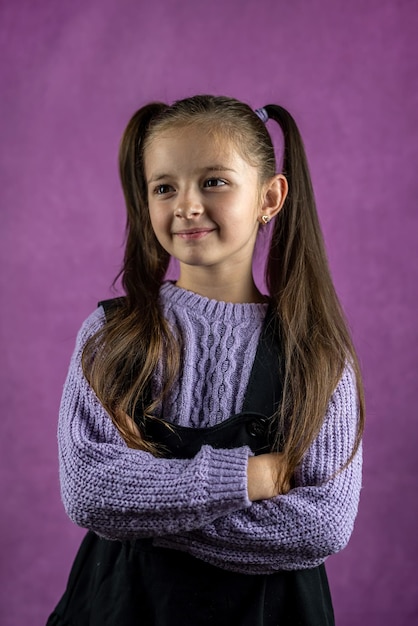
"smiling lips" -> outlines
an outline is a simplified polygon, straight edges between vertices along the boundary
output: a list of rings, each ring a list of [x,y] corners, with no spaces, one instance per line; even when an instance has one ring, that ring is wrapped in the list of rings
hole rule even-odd
[[[213,228],[193,228],[185,230],[176,232],[174,234],[182,239],[189,240],[194,240],[203,238],[214,230]]]

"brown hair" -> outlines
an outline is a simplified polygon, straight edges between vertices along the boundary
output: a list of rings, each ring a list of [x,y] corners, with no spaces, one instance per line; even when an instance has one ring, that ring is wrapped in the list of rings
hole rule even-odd
[[[83,354],[83,369],[88,380],[129,446],[158,453],[158,447],[143,438],[131,419],[138,403],[142,403],[144,418],[150,418],[161,397],[146,403],[146,393],[158,364],[163,366],[163,397],[174,382],[179,370],[180,338],[173,335],[162,314],[159,304],[159,290],[169,264],[169,256],[156,239],[149,217],[143,159],[144,151],[154,136],[165,129],[199,123],[228,137],[249,163],[257,166],[261,184],[276,174],[276,161],[271,137],[264,124],[249,106],[229,97],[196,96],[175,102],[172,106],[157,102],[144,106],[135,113],[125,130],[119,152],[120,174],[127,207],[127,237],[123,268],[120,274],[127,296],[108,318],[103,328],[86,343]],[[286,423],[285,455],[288,480],[320,430],[329,401],[347,364],[353,369],[357,384],[359,411],[357,435],[349,462],[358,448],[364,425],[364,397],[359,364],[330,275],[303,143],[295,122],[285,108],[268,104],[265,108],[269,117],[280,125],[284,136],[283,173],[288,180],[289,192],[282,209],[275,219],[266,268],[266,279],[281,338],[284,369],[283,402],[277,418],[280,432]]]

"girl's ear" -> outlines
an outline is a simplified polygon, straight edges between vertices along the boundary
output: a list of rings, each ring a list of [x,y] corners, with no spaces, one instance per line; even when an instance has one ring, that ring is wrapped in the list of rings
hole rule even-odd
[[[260,210],[259,221],[263,224],[265,224],[278,214],[282,207],[288,193],[288,184],[287,180],[283,174],[277,174],[268,181],[263,188],[262,199]]]

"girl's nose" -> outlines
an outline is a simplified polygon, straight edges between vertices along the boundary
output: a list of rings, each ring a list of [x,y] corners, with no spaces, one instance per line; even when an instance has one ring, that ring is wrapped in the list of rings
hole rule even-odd
[[[197,197],[192,194],[185,194],[179,198],[179,200],[175,209],[175,216],[178,217],[188,219],[201,215],[203,211],[203,207],[200,201]]]

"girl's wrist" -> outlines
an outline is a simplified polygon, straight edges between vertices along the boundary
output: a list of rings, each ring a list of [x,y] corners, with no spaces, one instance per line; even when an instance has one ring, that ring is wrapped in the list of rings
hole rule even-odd
[[[250,457],[248,461],[247,476],[248,482],[247,484],[249,500],[254,501],[268,499],[278,495],[277,482],[278,472],[277,455],[271,454],[264,454],[258,456]]]
[[[292,488],[285,472],[284,461],[283,455],[276,453],[270,453],[248,458],[247,477],[247,481],[248,497],[250,501],[254,501],[266,499],[270,499],[279,495],[287,493]]]

